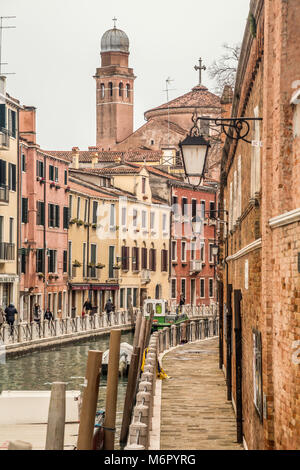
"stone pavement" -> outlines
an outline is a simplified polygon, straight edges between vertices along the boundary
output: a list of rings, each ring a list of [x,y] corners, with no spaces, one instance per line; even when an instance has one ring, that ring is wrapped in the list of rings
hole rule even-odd
[[[173,349],[162,358],[162,366],[170,378],[162,381],[161,418],[160,449],[165,450],[243,450],[242,446],[236,442],[236,424],[235,417],[231,402],[227,401],[225,380],[223,373],[219,368],[218,349],[218,339],[215,338],[184,345]]]

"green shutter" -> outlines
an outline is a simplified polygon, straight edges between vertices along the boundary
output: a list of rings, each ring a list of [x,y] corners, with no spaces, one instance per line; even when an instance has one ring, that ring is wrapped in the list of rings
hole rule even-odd
[[[6,105],[4,104],[0,104],[0,128],[6,129]]]

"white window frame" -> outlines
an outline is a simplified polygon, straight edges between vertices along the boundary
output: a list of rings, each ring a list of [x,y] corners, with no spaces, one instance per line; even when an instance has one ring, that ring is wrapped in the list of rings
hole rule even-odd
[[[177,261],[177,251],[178,247],[177,244],[177,240],[172,240],[171,243],[171,257],[173,253],[173,244],[175,244],[175,258],[172,257],[172,261]]]
[[[180,285],[181,290],[180,294],[184,294],[183,295],[186,300],[186,290],[187,286],[186,282],[186,278],[181,278]],[[185,285],[185,290],[183,293],[182,286],[182,281],[184,281]]]
[[[80,196],[78,196],[77,201],[77,219],[80,220],[80,214],[81,204],[81,200]]]
[[[147,229],[147,212],[146,210],[142,210],[142,229],[148,230]]]
[[[187,258],[187,251],[186,247],[187,245],[186,241],[182,241],[181,244],[181,260],[182,262],[186,262]],[[185,255],[183,259],[183,250],[184,252],[184,256]],[[183,249],[183,244],[184,246],[184,250]]]
[[[115,214],[116,216],[115,211],[116,209],[115,204],[110,204],[110,215],[109,213],[110,227],[111,229],[115,227],[116,219]]]
[[[205,283],[205,278],[200,278],[200,287],[199,285],[200,289],[200,297],[201,299],[205,299],[206,295],[205,297],[205,286],[206,288]],[[202,297],[201,292],[201,284],[203,280],[203,291],[204,295]]]
[[[212,253],[211,247],[215,245],[213,244],[215,243],[209,242],[209,251],[208,255],[209,259],[209,264],[214,264],[214,257]]]
[[[214,280],[213,278],[209,278],[208,292],[209,298],[213,298],[214,296]],[[210,295],[210,283],[212,280],[212,295]]]
[[[177,299],[177,279],[175,278],[171,278],[171,287],[170,298],[173,299]],[[175,296],[172,296],[173,286],[173,281],[175,284]]]
[[[205,240],[201,240],[203,241],[200,241],[200,261],[205,264],[205,258],[206,260],[205,253]],[[203,260],[201,257],[202,245],[203,247]]]

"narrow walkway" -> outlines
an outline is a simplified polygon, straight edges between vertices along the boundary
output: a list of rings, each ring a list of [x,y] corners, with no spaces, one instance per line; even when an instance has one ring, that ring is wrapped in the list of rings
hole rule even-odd
[[[187,344],[175,349],[163,357],[162,366],[170,378],[162,382],[160,450],[171,450],[175,449],[182,450],[240,450],[244,448],[236,442],[236,423],[233,409],[231,403],[227,401],[224,376],[218,365],[218,339],[211,339],[191,344]]]

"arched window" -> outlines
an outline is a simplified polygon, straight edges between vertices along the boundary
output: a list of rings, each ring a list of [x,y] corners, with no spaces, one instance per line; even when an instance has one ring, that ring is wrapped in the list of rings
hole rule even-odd
[[[109,91],[111,98],[113,95],[113,83],[111,82],[109,82]]]
[[[122,97],[123,97],[123,83],[120,83],[119,86],[119,96]]]
[[[102,82],[101,84],[101,98],[103,99],[105,96],[105,86]]]
[[[126,86],[126,97],[129,98],[130,98],[130,86],[128,83]]]

